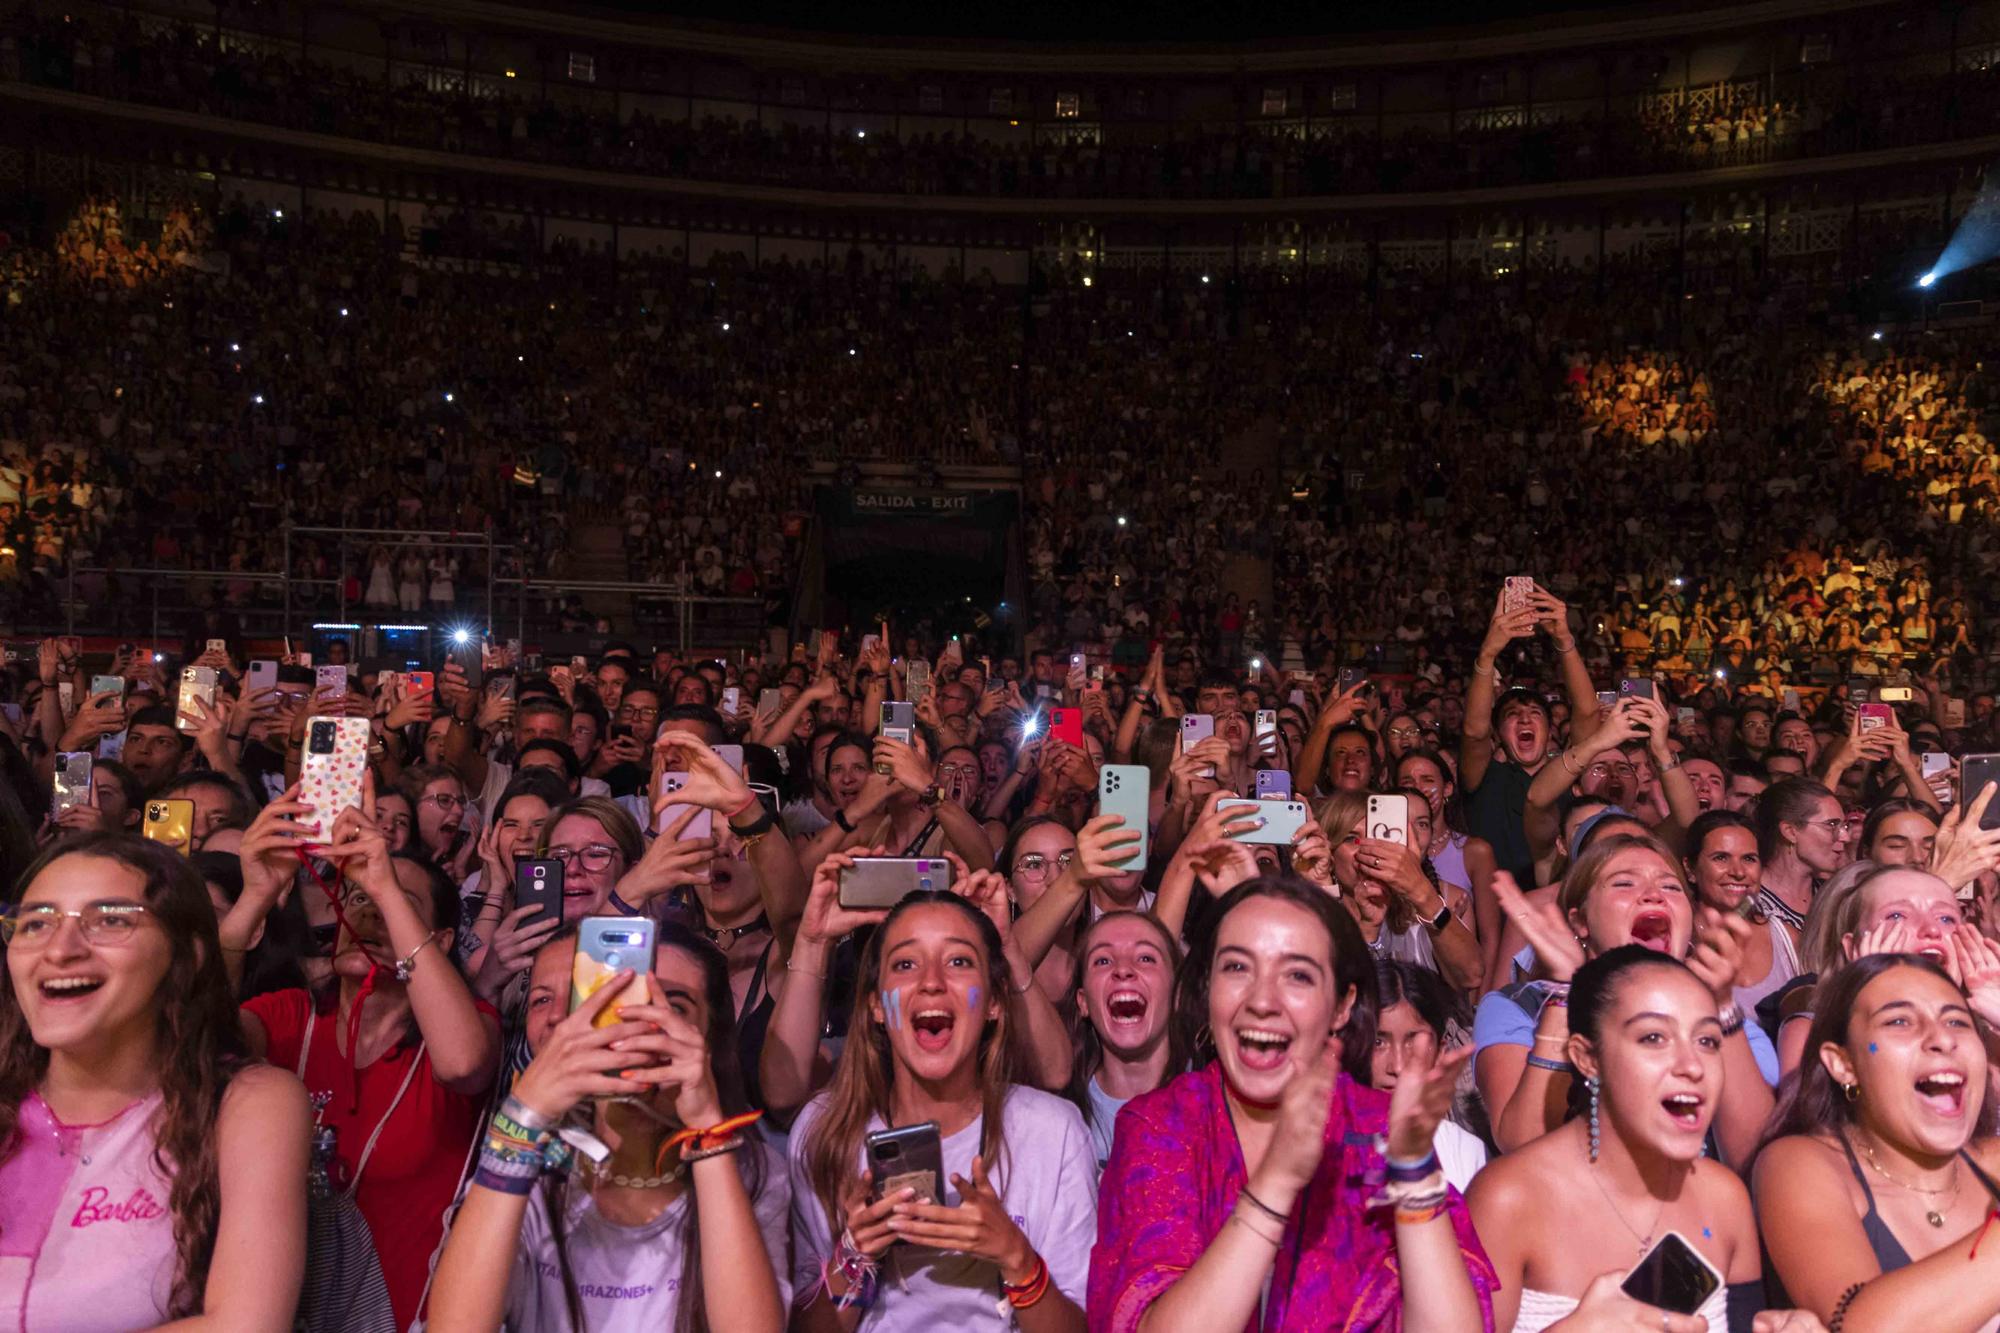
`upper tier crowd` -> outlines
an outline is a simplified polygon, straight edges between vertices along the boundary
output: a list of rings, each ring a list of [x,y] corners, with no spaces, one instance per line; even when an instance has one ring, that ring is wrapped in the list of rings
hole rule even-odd
[[[1576,630],[1591,669],[1781,687],[1944,670],[1965,688],[1988,688],[1996,451],[1981,427],[1992,398],[1978,339],[1953,332],[1869,337],[1800,288],[1755,283],[1682,301],[1651,262],[1449,285],[1406,272],[1371,320],[1296,321],[1298,304],[1353,300],[1337,283],[1197,283],[1156,290],[1058,285],[1024,305],[985,278],[719,258],[695,269],[668,254],[619,258],[563,245],[495,260],[506,234],[454,214],[428,229],[443,256],[413,263],[396,219],[186,204],[145,222],[93,198],[48,245],[0,249],[0,570],[17,611],[53,618],[71,568],[214,570],[194,591],[220,613],[280,601],[284,516],[298,524],[460,535],[467,547],[388,537],[295,537],[291,576],[378,614],[477,605],[489,534],[506,572],[565,575],[576,522],[617,525],[633,579],[785,605],[814,475],[854,457],[1016,463],[1023,471],[1030,644],[1138,667],[1150,651],[1329,674],[1354,661],[1461,687],[1484,620],[1482,583],[1536,567],[1559,596],[1596,609]],[[75,583],[85,618],[131,604],[134,577],[83,573]]]
[[[1351,112],[1262,123],[1240,117],[1171,125],[1164,118],[1112,120],[1095,142],[1081,142],[1044,114],[1051,141],[1002,141],[965,131],[899,133],[893,126],[835,130],[831,116],[790,105],[770,118],[667,118],[641,109],[618,115],[598,89],[531,89],[537,79],[481,79],[493,91],[474,96],[461,69],[440,51],[435,67],[382,70],[376,58],[335,61],[291,53],[292,32],[275,39],[235,31],[224,41],[209,23],[142,20],[127,11],[96,16],[23,4],[0,39],[0,77],[302,130],[465,153],[678,177],[909,194],[1059,197],[1257,198],[1502,185],[1745,164],[1978,136],[2000,125],[2000,77],[1971,65],[1950,75],[1874,65],[1803,72],[1791,101],[1754,79],[1687,89],[1661,74],[1658,91],[1604,99],[1593,89],[1577,101],[1497,108],[1447,130],[1430,118]]]

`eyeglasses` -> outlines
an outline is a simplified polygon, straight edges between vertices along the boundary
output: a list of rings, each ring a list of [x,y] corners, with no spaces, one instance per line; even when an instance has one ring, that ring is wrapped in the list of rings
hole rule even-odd
[[[1845,818],[1828,818],[1820,820],[1801,821],[1802,826],[1819,828],[1823,830],[1831,837],[1838,838],[1844,836],[1850,827]]]
[[[1610,764],[1598,762],[1588,766],[1587,772],[1600,777],[1615,773],[1622,777],[1632,777],[1637,775],[1637,767],[1630,763]]]
[[[619,717],[648,718],[657,718],[661,711],[659,706],[638,706],[626,704],[619,707]]]
[[[580,849],[564,848],[550,848],[547,853],[548,858],[561,862],[566,868],[573,859],[586,871],[595,872],[606,870],[620,853],[616,847],[602,844],[593,844]]]
[[[1392,727],[1387,730],[1386,734],[1389,739],[1420,739],[1424,733],[1423,728],[1412,726]]]
[[[940,778],[970,777],[978,775],[980,771],[976,765],[956,764],[948,764],[937,767],[937,773]]]
[[[134,938],[142,921],[151,911],[144,903],[122,902],[93,903],[80,910],[62,910],[46,905],[25,906],[6,916],[0,916],[0,940],[27,950],[43,948],[54,938],[63,918],[75,918],[86,943],[99,946],[120,946]]]
[[[425,794],[420,800],[420,804],[433,804],[443,811],[448,812],[469,805],[467,797],[446,793]]]
[[[1051,858],[1039,853],[1030,853],[1017,858],[1013,865],[1018,873],[1029,876],[1040,876],[1047,873],[1052,859],[1057,870],[1067,868],[1075,860],[1075,850],[1066,850]]]

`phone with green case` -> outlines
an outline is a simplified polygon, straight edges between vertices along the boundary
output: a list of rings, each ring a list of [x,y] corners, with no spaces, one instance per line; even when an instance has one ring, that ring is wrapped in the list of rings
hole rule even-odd
[[[1138,832],[1141,836],[1135,856],[1120,862],[1123,871],[1144,871],[1147,867],[1147,849],[1150,809],[1150,770],[1143,765],[1107,764],[1100,767],[1100,814],[1120,816],[1126,829]]]

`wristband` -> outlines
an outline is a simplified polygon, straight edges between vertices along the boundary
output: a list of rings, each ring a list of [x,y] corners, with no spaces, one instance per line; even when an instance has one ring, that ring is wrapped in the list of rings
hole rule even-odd
[[[1527,1058],[1527,1066],[1555,1073],[1574,1074],[1574,1066],[1570,1062],[1552,1059],[1534,1054],[1531,1052]]]
[[[620,897],[614,887],[608,895],[608,905],[615,911],[624,916],[633,917],[642,915],[641,909],[626,902]]]
[[[844,832],[852,834],[857,831],[855,826],[847,817],[844,809],[837,808],[834,815],[834,821]]]
[[[1719,1007],[1718,1012],[1722,1033],[1725,1038],[1735,1035],[1743,1030],[1746,1024],[1746,1018],[1740,1006],[1732,1000]]]
[[[552,1120],[521,1102],[517,1096],[511,1093],[503,1099],[499,1111],[520,1126],[532,1131],[553,1131],[555,1126]]]
[[[727,823],[730,829],[739,839],[750,840],[760,838],[775,826],[777,820],[769,811],[761,808],[761,803],[753,797],[751,803],[759,809],[758,817],[745,826],[739,826],[736,822],[737,816],[731,815]]]
[[[1384,1153],[1387,1180],[1395,1181],[1421,1181],[1438,1169],[1439,1161],[1436,1151],[1433,1147],[1423,1157],[1410,1161],[1399,1160]]]

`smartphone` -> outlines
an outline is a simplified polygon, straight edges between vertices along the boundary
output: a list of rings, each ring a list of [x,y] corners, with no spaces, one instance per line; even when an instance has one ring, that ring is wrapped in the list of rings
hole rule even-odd
[[[348,669],[344,664],[320,665],[315,670],[315,695],[335,699],[346,699],[349,692],[349,680]]]
[[[176,722],[180,731],[193,732],[201,723],[191,710],[191,705],[198,700],[205,711],[214,707],[217,673],[213,667],[191,666],[183,669]]]
[[[1275,753],[1277,738],[1277,710],[1261,709],[1254,714],[1253,753],[1260,756],[1267,756]]]
[[[1408,845],[1409,806],[1408,797],[1400,794],[1368,796],[1364,827],[1366,837]]]
[[[1217,801],[1217,811],[1240,808],[1259,819],[1259,826],[1237,836],[1233,840],[1247,844],[1290,847],[1296,834],[1311,816],[1307,804],[1297,801],[1263,801],[1252,799],[1232,798]]]
[[[1054,740],[1082,749],[1084,745],[1082,711],[1076,708],[1056,707],[1050,709],[1048,714],[1049,726],[1048,734]]]
[[[1864,703],[1857,709],[1857,727],[1860,732],[1864,733],[1891,725],[1894,720],[1894,711],[1888,704],[1878,703]]]
[[[1527,576],[1509,576],[1504,580],[1502,605],[1503,613],[1512,614],[1530,609],[1532,595],[1534,588],[1534,580]]]
[[[1621,1290],[1635,1300],[1658,1309],[1684,1315],[1695,1314],[1722,1285],[1722,1275],[1677,1232],[1667,1231],[1621,1284]]]
[[[618,1010],[622,1004],[646,1004],[649,998],[646,981],[655,959],[656,923],[648,917],[586,917],[579,923],[577,947],[573,962],[570,1008],[572,1012],[603,987],[622,969],[635,973],[618,999],[604,1008],[592,1025],[599,1029],[619,1023]]]
[[[473,640],[469,638],[465,643],[455,645],[449,652],[449,660],[457,662],[464,673],[468,687],[478,689],[483,685],[485,653],[483,640]]]
[[[1079,652],[1071,655],[1069,659],[1069,664],[1072,671],[1080,671],[1084,669],[1086,664],[1086,657],[1084,653]]]
[[[1288,799],[1293,795],[1292,776],[1287,769],[1255,769],[1255,795],[1260,800]]]
[[[853,909],[868,910],[891,908],[909,894],[920,891],[949,890],[953,874],[949,861],[934,858],[882,857],[855,857],[853,866],[842,870],[838,890],[838,900],[841,906]]]
[[[691,808],[696,810],[695,816],[681,835],[685,840],[712,837],[713,811],[706,807],[694,807],[684,804],[668,804],[662,807],[655,823],[656,836],[667,836],[669,829]],[[683,771],[662,772],[661,779],[664,791],[669,794],[676,793],[688,784],[690,775]]]
[[[1881,701],[1887,703],[1907,703],[1912,701],[1914,697],[1914,692],[1912,688],[1907,686],[1886,686],[1876,691],[1876,697]]]
[[[91,803],[94,758],[89,752],[60,752],[53,757],[53,781],[52,814],[59,817],[66,810]]]
[[[301,799],[316,813],[321,838],[330,838],[334,819],[348,808],[361,805],[364,774],[367,770],[371,724],[368,718],[315,717],[308,724],[305,751],[301,766]]]
[[[278,662],[274,659],[257,659],[250,662],[245,679],[246,694],[275,688],[278,680]]]
[[[1927,779],[1940,775],[1948,771],[1951,763],[1951,758],[1948,753],[1933,751],[1923,751],[1920,756],[1920,775]]]
[[[1796,689],[1787,688],[1782,692],[1781,703],[1782,710],[1796,712],[1801,711],[1801,699],[1799,693]]]
[[[1654,682],[1648,678],[1624,678],[1619,682],[1618,691],[1619,698],[1637,697],[1651,700],[1657,696]]]
[[[783,710],[782,694],[778,688],[765,688],[760,691],[757,712],[760,717],[775,719]]]
[[[73,683],[67,680],[59,681],[57,686],[60,710],[65,718],[73,717],[75,710],[75,692]]]
[[[739,687],[732,686],[725,688],[722,692],[721,704],[724,715],[732,717],[739,711],[741,704],[741,691]]]
[[[861,637],[859,655],[864,657],[871,653],[876,645],[880,642],[880,636],[873,634],[868,634]]]
[[[153,799],[146,803],[143,827],[143,837],[168,846],[184,855],[190,853],[194,808],[193,800],[186,799]]]
[[[516,697],[517,677],[510,670],[489,675],[484,684],[485,693],[491,698],[502,700],[511,700]]]
[[[1181,720],[1180,744],[1182,753],[1186,753],[1201,741],[1212,738],[1215,730],[1214,715],[1199,713],[1184,714]],[[1216,774],[1211,764],[1205,770],[1202,777],[1213,778]]]
[[[1364,667],[1348,667],[1341,670],[1338,677],[1338,691],[1343,694],[1366,682],[1368,673]]]
[[[743,772],[744,758],[744,747],[739,744],[721,744],[712,748],[719,758],[741,777]]]
[[[205,645],[206,651],[211,652],[227,653],[227,644],[225,639],[207,639]]]
[[[879,735],[884,738],[898,741],[906,745],[912,743],[915,722],[914,705],[904,701],[886,701],[881,706]],[[877,773],[886,774],[889,770],[886,764],[879,763],[874,766]]]
[[[1684,726],[1696,721],[1696,710],[1689,706],[1681,706],[1676,709],[1676,724]]]
[[[564,862],[552,859],[523,860],[516,863],[515,907],[535,906],[538,910],[522,922],[521,929],[529,929],[546,921],[561,922],[565,873]]]
[[[944,1201],[943,1187],[944,1176],[939,1125],[935,1122],[924,1123],[869,1133],[865,1138],[865,1154],[878,1200],[906,1189],[915,1190],[915,1203],[940,1204]]]
[[[1119,816],[1127,830],[1138,832],[1141,836],[1134,855],[1119,862],[1123,871],[1142,871],[1147,869],[1147,848],[1150,808],[1150,771],[1145,765],[1107,764],[1099,768],[1099,813]]]
[[[435,688],[435,674],[430,671],[411,671],[405,675],[406,697],[417,697],[433,693]]]
[[[1608,713],[1616,704],[1619,695],[1614,691],[1603,690],[1596,692],[1596,698],[1601,712]]]
[[[910,703],[914,706],[919,705],[930,695],[933,684],[933,673],[930,663],[920,658],[913,658],[906,665],[906,685]]]
[[[1962,761],[1960,790],[1962,802],[1969,807],[1988,783],[2000,784],[2000,754],[1987,754],[1965,755]],[[2000,828],[2000,790],[1980,818],[1980,827],[1987,829]]]
[[[1863,678],[1849,678],[1846,684],[1846,692],[1849,703],[1857,707],[1869,702],[1869,686]]]

